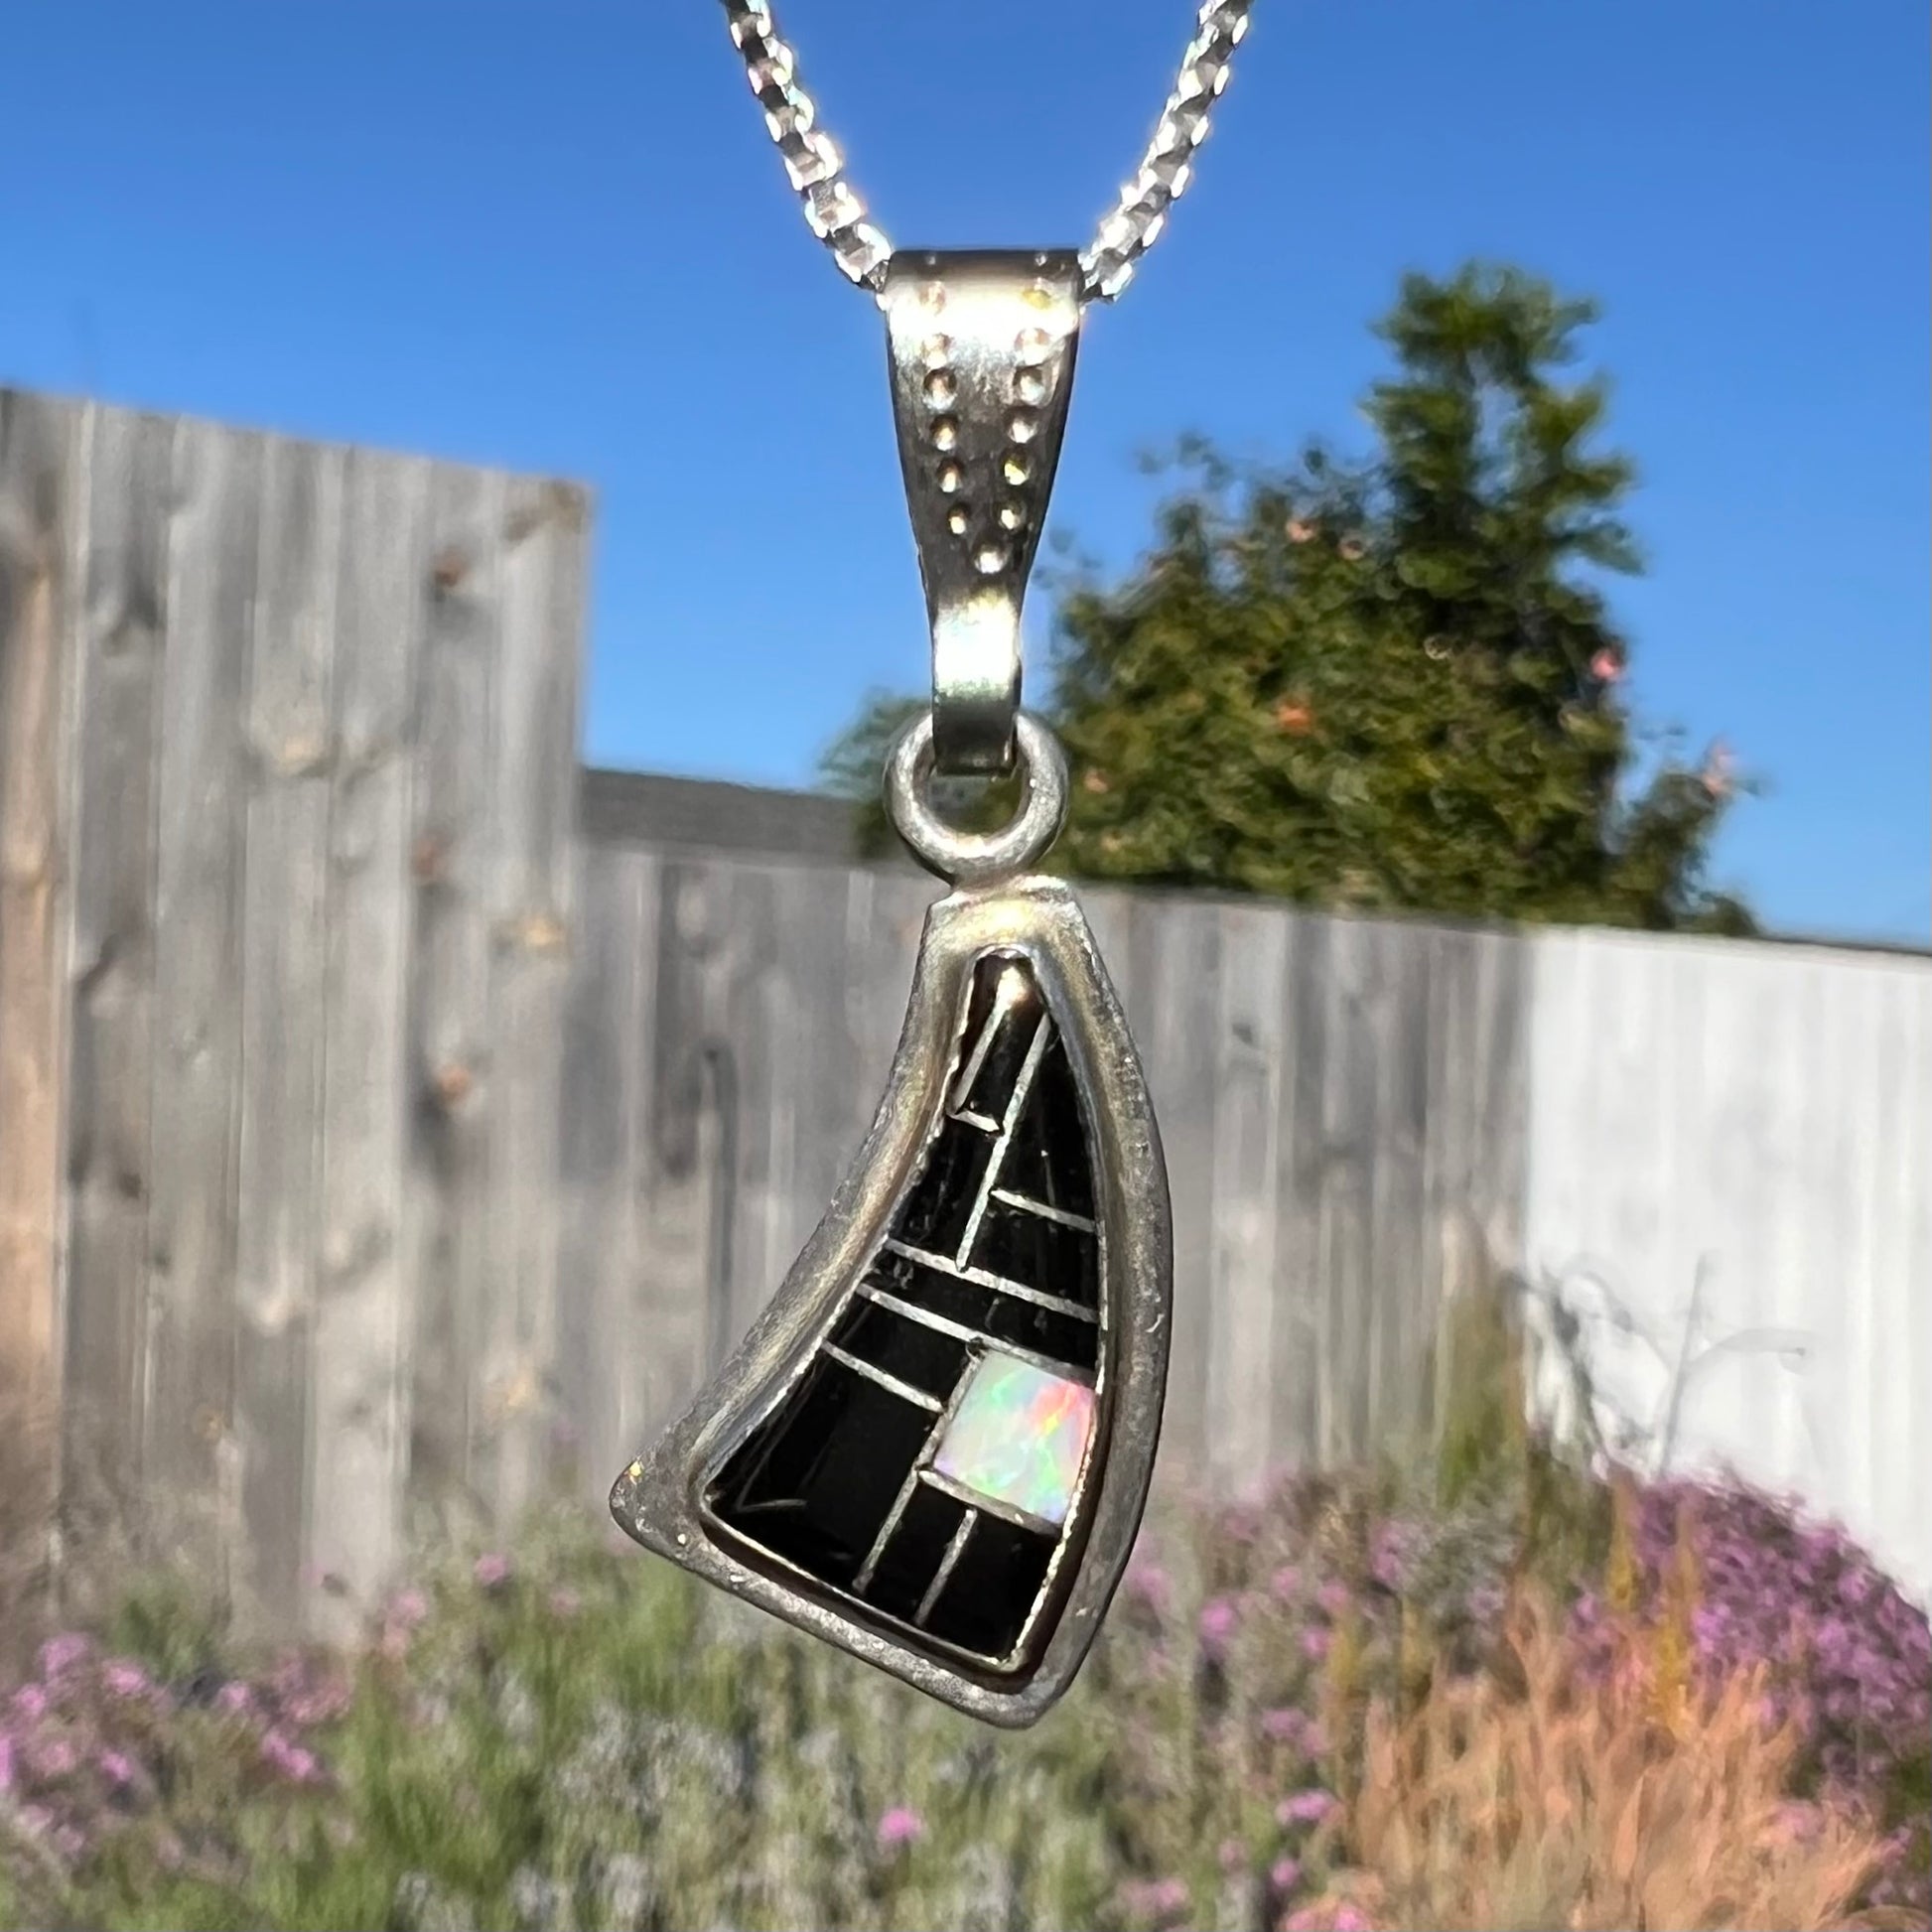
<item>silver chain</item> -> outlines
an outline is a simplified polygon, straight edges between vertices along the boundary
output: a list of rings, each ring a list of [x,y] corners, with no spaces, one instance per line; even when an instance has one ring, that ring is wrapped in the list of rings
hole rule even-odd
[[[1083,300],[1112,301],[1123,291],[1166,223],[1168,210],[1191,182],[1194,154],[1207,135],[1212,106],[1226,85],[1235,50],[1247,30],[1254,0],[1205,0],[1164,112],[1140,166],[1080,256]],[[879,292],[893,248],[846,176],[843,151],[819,125],[817,105],[798,78],[795,53],[780,33],[768,0],[723,0],[731,33],[809,225],[850,281]]]

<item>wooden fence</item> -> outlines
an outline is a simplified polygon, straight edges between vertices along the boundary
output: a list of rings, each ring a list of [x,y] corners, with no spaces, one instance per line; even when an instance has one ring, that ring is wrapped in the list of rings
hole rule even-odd
[[[822,801],[577,770],[574,715],[588,517],[572,488],[18,396],[0,396],[0,1373],[59,1412],[57,1476],[69,1496],[97,1470],[267,1622],[328,1625],[380,1585],[420,1510],[514,1508],[571,1447],[590,1494],[698,1384],[781,1278],[872,1115],[897,1030],[930,882],[906,867],[858,865],[844,816]],[[1225,1484],[1401,1441],[1427,1424],[1430,1358],[1444,1297],[1494,1265],[1562,1294],[1617,1400],[1689,1459],[1730,1458],[1848,1518],[1915,1587],[1932,1585],[1932,1538],[1909,1491],[1932,1447],[1932,1236],[1922,1184],[1932,1127],[1932,963],[1827,950],[1329,917],[1263,903],[1097,891],[1089,910],[1143,1049],[1173,1171],[1176,1217],[1174,1364],[1164,1464]]]
[[[529,1487],[543,1425],[514,1379],[555,1320],[557,1093],[576,790],[576,691],[588,507],[576,488],[17,394],[0,394],[0,1361],[18,1403],[58,1397],[64,1481],[103,1474],[271,1622],[293,1619],[322,1568],[366,1590],[390,1567],[407,1483],[462,1478],[506,1501]]]

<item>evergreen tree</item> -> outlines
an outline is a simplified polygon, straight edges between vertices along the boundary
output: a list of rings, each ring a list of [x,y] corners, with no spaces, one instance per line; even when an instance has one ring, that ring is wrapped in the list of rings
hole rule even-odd
[[[1314,446],[1284,471],[1239,472],[1199,444],[1181,453],[1184,487],[1161,510],[1154,545],[1122,582],[1062,586],[1046,711],[1074,766],[1073,806],[1054,863],[1089,878],[1253,892],[1323,903],[1660,928],[1751,929],[1746,909],[1704,885],[1708,850],[1732,789],[1721,747],[1700,769],[1664,757],[1639,780],[1640,737],[1622,695],[1629,651],[1597,584],[1640,563],[1619,511],[1634,483],[1630,463],[1595,446],[1608,399],[1602,379],[1569,374],[1592,309],[1516,270],[1469,267],[1446,281],[1411,275],[1380,330],[1395,363],[1363,405],[1377,442],[1366,460],[1348,463]],[[876,700],[826,760],[834,784],[875,798],[883,747],[919,700]],[[1012,809],[1011,785],[941,800],[965,822],[996,820]]]

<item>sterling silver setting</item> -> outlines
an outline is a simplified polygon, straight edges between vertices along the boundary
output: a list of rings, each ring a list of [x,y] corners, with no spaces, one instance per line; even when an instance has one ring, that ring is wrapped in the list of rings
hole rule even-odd
[[[893,256],[880,298],[888,328],[891,383],[900,461],[932,637],[932,731],[935,767],[945,776],[1010,769],[1021,685],[1021,614],[1062,443],[1081,320],[1079,258],[1063,251],[909,251]]]
[[[959,882],[927,913],[899,1046],[876,1121],[819,1227],[745,1341],[681,1419],[620,1476],[610,1499],[618,1523],[646,1548],[971,1716],[1007,1728],[1032,1725],[1066,1691],[1098,1632],[1141,1526],[1158,1445],[1171,1329],[1172,1232],[1167,1176],[1157,1125],[1125,1020],[1074,896],[1063,883],[1026,871],[1055,836],[1065,797],[1063,762],[1044,728],[1022,714],[1018,744],[1030,795],[1013,829],[978,842],[947,831],[920,796],[930,764],[930,720],[919,719],[894,753],[886,787],[896,817],[911,803],[926,816],[910,843],[930,867]],[[1020,1363],[1039,1380],[1090,1392],[1091,1429],[1064,1511],[1055,1521],[953,1478],[942,1466],[944,1446],[981,1363]],[[904,1465],[867,1445],[847,1462],[883,1484],[837,1560],[798,1540],[789,1488],[809,1490],[817,1475],[781,1469],[772,1501],[749,1500],[733,1472],[784,1436],[830,1376],[892,1414],[891,1437],[923,1445]],[[1057,1048],[1077,1099],[1092,1196],[1085,1214],[1028,1199],[1006,1154],[1044,1053]],[[990,963],[1036,989],[1046,1018],[1019,1068],[1003,1120],[975,1109],[992,1034],[974,1031],[969,1010]],[[946,1137],[971,1141],[977,1131],[992,1148],[958,1242],[910,1244],[901,1235]],[[837,1339],[879,1308],[925,1324],[964,1354],[953,1382],[913,1386]],[[970,1259],[996,1213],[1076,1247],[1085,1257],[1091,1302],[1066,1278],[1025,1283]],[[990,1534],[1025,1548],[1026,1571],[1009,1621],[983,1642],[972,1633],[997,1625],[968,1600],[936,1614],[970,1577],[961,1560]],[[888,1557],[912,1502],[963,1511],[945,1547],[891,1601],[881,1600]],[[931,1312],[901,1281],[977,1293],[996,1313],[983,1324]],[[1012,1337],[1036,1332],[1072,1338],[1038,1346]],[[846,1496],[822,1492],[818,1506],[846,1513]]]

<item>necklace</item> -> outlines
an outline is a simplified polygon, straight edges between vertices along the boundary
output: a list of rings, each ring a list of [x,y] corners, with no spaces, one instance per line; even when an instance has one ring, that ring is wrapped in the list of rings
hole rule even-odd
[[[1253,0],[1206,0],[1146,158],[1085,249],[897,251],[870,221],[765,0],[723,0],[731,33],[809,224],[848,279],[874,293],[886,318],[893,413],[931,630],[933,704],[895,743],[884,773],[888,812],[910,851],[953,889],[928,910],[899,1046],[876,1121],[824,1218],[761,1316],[686,1413],[617,1479],[611,1504],[619,1524],[646,1548],[975,1717],[1010,1727],[1032,1724],[1062,1695],[1085,1658],[1124,1571],[1148,1500],[1167,1377],[1172,1280],[1171,1208],[1160,1139],[1133,1042],[1084,916],[1067,885],[1032,870],[1056,838],[1068,803],[1066,761],[1048,728],[1021,709],[1020,612],[1056,466],[1084,306],[1119,296],[1185,187]],[[1024,784],[1018,815],[1000,832],[969,836],[946,824],[926,797],[932,776],[1017,770]]]

